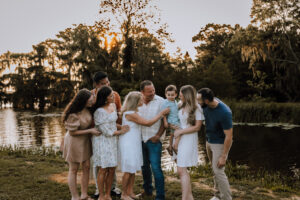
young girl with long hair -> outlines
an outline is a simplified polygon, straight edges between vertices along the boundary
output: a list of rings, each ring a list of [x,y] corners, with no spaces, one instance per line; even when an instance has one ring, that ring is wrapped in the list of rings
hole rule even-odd
[[[69,188],[72,196],[72,200],[93,200],[87,195],[89,178],[90,158],[92,154],[91,142],[90,135],[100,135],[100,132],[96,129],[91,127],[93,121],[91,113],[89,109],[92,107],[94,101],[90,91],[86,89],[81,89],[76,95],[67,106],[63,113],[62,118],[67,132],[64,139],[63,156],[69,165],[68,182]],[[77,185],[76,181],[77,177],[77,174],[80,164],[82,164],[81,191],[81,195],[80,199],[77,190]]]
[[[141,166],[143,165],[142,140],[141,135],[140,125],[145,126],[151,126],[165,115],[169,113],[169,109],[167,108],[162,111],[157,115],[153,119],[147,120],[141,117],[138,113],[138,107],[143,105],[143,101],[141,92],[133,91],[128,94],[125,99],[122,109],[123,119],[122,118],[123,125],[128,125],[131,129],[126,133],[119,137],[120,166],[121,170],[124,174],[122,180],[122,194],[121,199],[126,200],[131,200],[137,198],[133,191],[134,180],[136,172],[141,170]]]
[[[194,87],[190,85],[186,85],[181,87],[179,96],[181,100],[181,105],[179,105],[179,110],[180,128],[175,130],[174,134],[174,138],[181,137],[178,145],[177,162],[177,170],[180,177],[182,192],[182,200],[193,200],[193,197],[191,188],[190,177],[187,168],[188,167],[196,166],[198,159],[198,132],[200,129],[204,118],[203,114],[202,109],[198,104],[196,98],[196,91]]]
[[[118,141],[117,143],[118,136],[124,134],[129,130],[129,126],[121,126],[119,131],[116,122],[118,118],[116,108],[114,101],[114,96],[113,92],[111,88],[107,86],[103,86],[97,93],[97,99],[94,107],[97,108],[94,114],[95,127],[103,133],[99,136],[93,136],[92,140],[93,150],[93,158],[94,167],[100,167],[98,174],[97,181],[99,192],[99,200],[111,200],[111,188],[115,171],[117,165]]]

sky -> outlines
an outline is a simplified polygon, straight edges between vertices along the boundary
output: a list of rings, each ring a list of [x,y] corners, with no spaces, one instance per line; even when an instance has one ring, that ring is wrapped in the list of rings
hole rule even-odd
[[[100,0],[0,0],[0,54],[10,51],[16,53],[31,52],[32,46],[49,38],[54,38],[57,33],[75,24],[83,23],[89,25],[93,25],[96,20],[99,20],[99,8]],[[166,45],[166,50],[172,54],[176,52],[177,46],[184,52],[188,51],[193,59],[196,53],[194,46],[197,44],[192,42],[192,37],[198,33],[202,27],[209,23],[230,24],[232,25],[239,24],[245,28],[250,22],[250,11],[253,0],[158,0],[156,4],[161,11],[161,17],[162,21],[168,24],[168,32],[170,32],[175,42]]]

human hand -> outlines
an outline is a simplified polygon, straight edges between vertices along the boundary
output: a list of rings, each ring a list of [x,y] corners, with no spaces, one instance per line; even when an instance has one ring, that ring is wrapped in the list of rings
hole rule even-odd
[[[123,125],[125,126],[121,126],[121,134],[123,134],[129,131],[130,127],[127,125]]]
[[[217,166],[219,168],[220,168],[224,167],[226,163],[226,156],[222,155],[222,157],[221,155],[218,161]]]
[[[96,128],[91,128],[90,131],[91,134],[95,136],[98,136],[102,134],[103,133]]]
[[[149,139],[152,143],[158,143],[160,141],[160,137],[157,135],[154,136]]]
[[[181,130],[183,129],[176,129],[174,133],[175,140],[177,137],[180,137],[182,133]]]
[[[161,112],[162,116],[165,116],[169,114],[170,110],[170,108],[167,108],[165,109]]]
[[[172,124],[170,124],[170,128],[175,130],[180,129],[180,127]]]

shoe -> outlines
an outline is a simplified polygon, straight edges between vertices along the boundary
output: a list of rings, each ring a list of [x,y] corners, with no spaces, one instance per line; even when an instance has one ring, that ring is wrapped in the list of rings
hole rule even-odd
[[[112,189],[111,192],[111,196],[115,196],[120,197],[121,195],[121,190],[118,188],[116,187]]]
[[[215,196],[210,199],[211,200],[221,200],[217,197]]]

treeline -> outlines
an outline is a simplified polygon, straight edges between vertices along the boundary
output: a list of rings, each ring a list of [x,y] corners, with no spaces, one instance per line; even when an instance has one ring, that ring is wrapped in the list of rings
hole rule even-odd
[[[137,90],[140,82],[146,79],[152,80],[155,84],[157,93],[163,96],[165,87],[172,83],[179,87],[186,84],[193,84],[196,88],[211,87],[219,97],[238,100],[293,102],[300,100],[300,48],[299,5],[296,0],[253,0],[251,15],[252,20],[248,27],[244,28],[238,25],[233,26],[224,24],[208,24],[204,27],[191,39],[196,43],[197,55],[195,60],[191,59],[188,53],[177,52],[175,57],[166,52],[165,43],[172,41],[171,35],[167,32],[167,25],[162,23],[158,16],[154,15],[157,11],[150,0],[136,0],[132,1],[124,0],[101,0],[99,13],[104,19],[91,26],[81,24],[72,26],[58,33],[54,39],[49,39],[33,46],[33,51],[26,53],[20,53],[6,52],[0,56],[0,73],[10,68],[13,72],[6,74],[1,73],[0,80],[0,103],[12,102],[15,108],[32,109],[37,105],[41,111],[47,105],[61,107],[65,105],[79,88],[93,88],[92,76],[97,71],[102,70],[108,73],[113,88],[123,96],[131,90]],[[118,23],[113,23],[104,16],[112,13]]]

